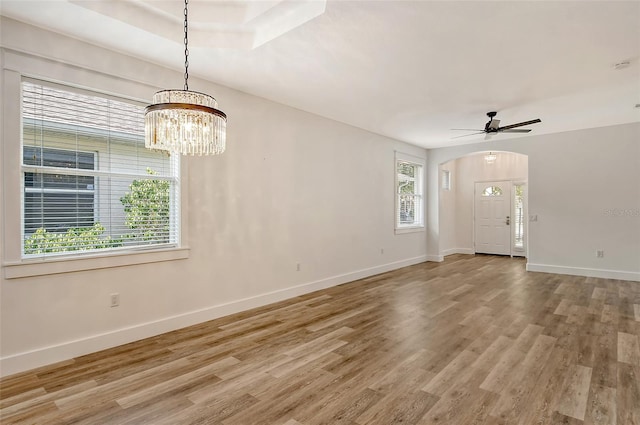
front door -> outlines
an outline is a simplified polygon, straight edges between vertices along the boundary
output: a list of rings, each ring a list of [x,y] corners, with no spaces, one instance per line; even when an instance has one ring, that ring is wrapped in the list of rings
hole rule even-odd
[[[483,182],[475,184],[475,252],[479,253],[505,255],[511,255],[511,250],[510,212],[511,210],[511,182]]]

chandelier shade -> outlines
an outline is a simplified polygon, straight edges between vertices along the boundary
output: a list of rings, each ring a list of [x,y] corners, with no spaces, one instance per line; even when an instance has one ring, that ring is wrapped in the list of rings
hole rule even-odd
[[[185,57],[184,90],[175,89],[157,91],[153,97],[153,103],[145,108],[145,147],[154,150],[166,151],[186,155],[216,155],[224,152],[226,145],[226,114],[218,109],[217,101],[212,96],[202,93],[189,90],[188,83],[189,52],[188,47],[188,0],[184,1],[184,35]]]
[[[146,107],[145,112],[145,147],[150,149],[167,151],[187,155],[216,155],[224,152],[226,145],[226,114],[218,109],[216,99],[206,94],[187,90],[163,90],[156,93],[153,98],[153,104]]]

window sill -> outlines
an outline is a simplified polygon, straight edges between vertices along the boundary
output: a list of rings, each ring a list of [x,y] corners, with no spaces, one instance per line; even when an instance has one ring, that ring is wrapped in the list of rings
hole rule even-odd
[[[396,228],[395,230],[395,234],[402,234],[420,232],[424,232],[425,230],[425,226],[421,225],[417,226],[411,226]]]
[[[9,262],[3,264],[4,274],[5,279],[10,279],[57,274],[125,266],[185,259],[189,257],[189,247],[182,247],[148,251],[132,251],[103,254],[98,254],[94,256],[36,259],[26,259],[19,262]]]

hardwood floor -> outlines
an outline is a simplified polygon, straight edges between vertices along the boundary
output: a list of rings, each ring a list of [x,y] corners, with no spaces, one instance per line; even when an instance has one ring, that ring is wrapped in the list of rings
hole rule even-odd
[[[640,424],[640,283],[526,272],[523,260],[502,257],[454,255],[442,263],[426,263],[383,274],[43,368],[5,378],[0,383],[1,424],[19,424],[240,424],[310,425],[315,424],[612,424],[627,425]]]

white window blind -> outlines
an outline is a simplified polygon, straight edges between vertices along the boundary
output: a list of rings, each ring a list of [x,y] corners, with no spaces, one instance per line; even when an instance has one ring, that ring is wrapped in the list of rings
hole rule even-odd
[[[144,105],[128,100],[115,97],[33,80],[25,80],[22,84],[22,125],[23,129],[22,150],[22,203],[23,257],[95,253],[101,251],[177,245],[179,240],[179,160],[163,153],[150,151],[144,147]]]
[[[423,165],[413,161],[398,157],[396,161],[396,228],[401,229],[401,228],[422,227],[423,223]]]

